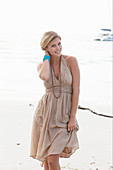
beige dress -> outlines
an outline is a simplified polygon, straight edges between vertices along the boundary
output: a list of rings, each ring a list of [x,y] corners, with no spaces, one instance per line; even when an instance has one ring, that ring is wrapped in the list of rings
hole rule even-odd
[[[67,158],[71,156],[75,150],[79,148],[78,140],[77,136],[77,132],[79,128],[77,120],[76,121],[76,128],[72,131],[68,132],[67,129],[67,122],[68,124],[71,109],[72,91],[72,75],[62,55],[61,60],[61,94],[60,98],[56,99],[53,94],[52,87],[52,75],[48,81],[44,81],[45,91],[45,93],[39,101],[34,114],[33,119],[31,138],[31,141],[30,156],[43,162],[45,161],[48,155],[56,154],[60,154],[60,158],[61,157]],[[56,77],[54,73],[53,68],[52,70],[53,78],[55,95],[59,97],[59,81]]]

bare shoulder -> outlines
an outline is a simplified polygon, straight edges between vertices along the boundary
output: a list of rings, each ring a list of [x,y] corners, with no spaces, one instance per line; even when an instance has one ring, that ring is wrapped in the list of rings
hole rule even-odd
[[[77,68],[78,67],[78,63],[77,60],[74,56],[71,56],[63,55],[64,59],[65,59],[66,63],[70,70],[74,69],[72,68]]]

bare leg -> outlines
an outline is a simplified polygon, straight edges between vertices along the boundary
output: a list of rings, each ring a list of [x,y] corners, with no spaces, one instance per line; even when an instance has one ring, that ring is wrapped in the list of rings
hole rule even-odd
[[[55,154],[57,155],[50,155],[47,157],[47,161],[49,166],[49,170],[61,170],[59,163],[59,154]]]
[[[49,170],[49,166],[47,160],[44,162],[44,170]]]

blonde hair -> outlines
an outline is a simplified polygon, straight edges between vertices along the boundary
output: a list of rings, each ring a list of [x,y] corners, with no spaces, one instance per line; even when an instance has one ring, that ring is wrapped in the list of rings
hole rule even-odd
[[[59,38],[61,41],[61,37],[55,32],[53,31],[49,31],[44,33],[40,42],[41,49],[44,50],[45,50],[45,49],[48,45],[48,44],[54,40],[55,38]]]

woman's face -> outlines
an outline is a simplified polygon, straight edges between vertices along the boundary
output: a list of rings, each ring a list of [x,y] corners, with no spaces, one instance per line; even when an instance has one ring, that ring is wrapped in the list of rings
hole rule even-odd
[[[55,38],[47,47],[47,49],[46,47],[47,51],[52,55],[50,56],[60,57],[61,55],[62,48],[61,41],[59,38]]]

